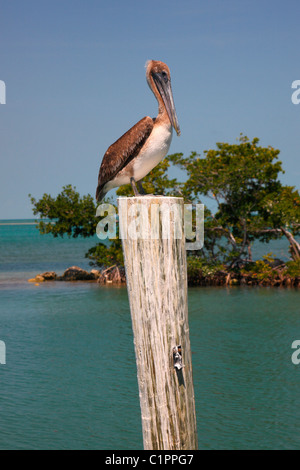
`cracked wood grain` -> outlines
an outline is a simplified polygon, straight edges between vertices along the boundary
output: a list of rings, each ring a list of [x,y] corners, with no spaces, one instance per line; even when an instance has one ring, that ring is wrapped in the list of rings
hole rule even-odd
[[[137,369],[144,445],[145,450],[174,450],[197,449],[197,435],[191,353],[189,333],[187,299],[187,275],[185,241],[183,236],[179,239],[178,220],[175,215],[183,216],[183,198],[144,196],[118,199],[120,224],[123,236],[128,237],[122,240],[126,271],[127,285],[131,313]],[[153,222],[154,209],[170,208],[170,225],[167,219],[168,210],[155,220],[158,237],[153,236],[151,225],[151,213]],[[173,348],[180,344],[183,368],[179,369],[174,367]],[[135,217],[140,219],[134,230],[126,231],[124,227],[129,227]],[[143,235],[148,234],[147,238],[138,237],[139,233]],[[128,236],[130,231],[138,236]],[[165,233],[171,235],[167,239]],[[164,231],[166,223],[168,230]]]

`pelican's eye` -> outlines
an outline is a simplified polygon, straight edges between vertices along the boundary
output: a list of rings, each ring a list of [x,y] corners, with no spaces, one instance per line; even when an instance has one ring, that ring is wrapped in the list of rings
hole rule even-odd
[[[168,81],[168,76],[167,72],[163,71],[162,72],[161,74],[163,78],[165,83],[169,82]]]

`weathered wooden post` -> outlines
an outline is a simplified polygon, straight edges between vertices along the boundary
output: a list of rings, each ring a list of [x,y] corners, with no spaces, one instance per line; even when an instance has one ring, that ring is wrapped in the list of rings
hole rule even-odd
[[[197,436],[191,352],[190,346],[187,303],[187,276],[185,242],[183,231],[183,220],[184,206],[182,198],[153,196],[118,198],[120,227],[124,253],[128,292],[131,312],[137,367],[144,445],[144,450],[190,450],[197,449]]]

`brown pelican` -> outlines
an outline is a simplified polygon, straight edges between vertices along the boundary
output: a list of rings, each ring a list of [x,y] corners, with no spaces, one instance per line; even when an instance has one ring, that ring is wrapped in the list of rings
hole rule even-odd
[[[137,191],[136,182],[141,193],[145,194],[140,181],[165,157],[169,149],[172,137],[172,126],[179,137],[180,131],[172,93],[170,72],[168,66],[164,63],[160,61],[151,60],[146,63],[146,78],[149,86],[158,101],[158,114],[156,118],[152,118],[148,116],[143,118],[109,147],[104,156],[100,167],[98,179],[98,186],[96,192],[96,197],[97,201],[101,201],[109,190],[118,187],[122,185],[131,183],[135,196],[142,195]]]

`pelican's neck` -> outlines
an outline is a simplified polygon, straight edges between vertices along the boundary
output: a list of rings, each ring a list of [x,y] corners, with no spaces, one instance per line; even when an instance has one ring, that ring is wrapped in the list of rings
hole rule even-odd
[[[147,76],[147,81],[150,88],[157,100],[158,104],[158,114],[156,120],[157,120],[170,123],[169,117],[164,103],[162,98],[159,92],[151,75],[149,73],[149,76]]]

